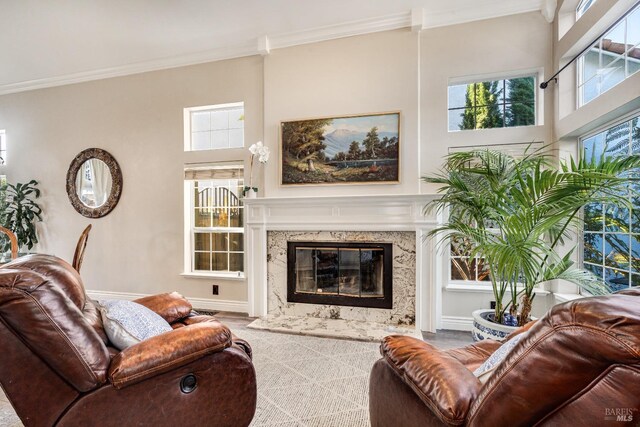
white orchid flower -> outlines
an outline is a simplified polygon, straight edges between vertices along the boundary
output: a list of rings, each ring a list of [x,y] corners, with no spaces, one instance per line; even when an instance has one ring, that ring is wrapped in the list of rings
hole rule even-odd
[[[270,149],[267,147],[262,147],[262,148],[258,153],[259,156],[258,159],[259,162],[264,164],[268,161],[270,153]]]
[[[253,185],[253,172],[254,158],[257,156],[259,163],[266,164],[269,158],[270,153],[270,149],[264,145],[262,141],[258,141],[249,147],[249,150],[252,155],[251,158],[250,172],[249,183],[249,187],[244,188],[254,188],[257,192],[257,189]]]
[[[249,147],[249,151],[254,155],[259,154],[260,151],[264,148],[265,148],[262,142],[263,141],[258,141]]]

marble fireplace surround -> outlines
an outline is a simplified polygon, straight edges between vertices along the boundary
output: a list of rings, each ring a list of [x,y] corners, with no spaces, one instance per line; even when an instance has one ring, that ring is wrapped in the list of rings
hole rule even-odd
[[[267,253],[268,315],[279,315],[327,318],[361,321],[368,321],[393,325],[415,325],[415,232],[377,231],[267,231]],[[392,263],[393,299],[393,308],[387,309],[287,302],[287,245],[288,241],[315,242],[352,242],[375,243],[392,243],[393,259]]]
[[[365,310],[385,311],[388,318],[387,323],[403,323],[415,316],[415,324],[420,330],[435,332],[440,307],[438,287],[442,273],[441,263],[437,262],[434,239],[425,240],[424,236],[439,223],[435,214],[423,215],[423,206],[436,196],[430,195],[377,195],[373,196],[355,196],[268,198],[245,199],[247,258],[248,303],[250,316],[263,317],[274,313],[278,305],[286,307],[286,239],[307,240],[311,237],[326,241],[345,238],[351,240],[369,239],[373,237],[394,243],[394,256],[403,255],[393,262],[400,267],[401,282],[412,287],[411,292],[406,289],[398,292],[411,300],[406,303],[395,305],[396,286],[394,282],[394,306],[393,310],[359,308]],[[350,307],[340,307],[341,314],[352,320],[359,320],[363,312],[349,312]],[[300,309],[296,307],[291,310],[281,309],[288,315],[302,316],[307,308]],[[276,278],[278,283],[270,289],[270,283]],[[395,253],[398,244],[404,248],[401,252]],[[285,246],[283,252],[277,249],[283,242]],[[284,253],[284,266],[278,261]],[[407,264],[415,258],[414,267]],[[277,277],[279,271],[283,271],[283,278]],[[276,290],[282,287],[284,294]],[[310,308],[313,317],[315,308]],[[271,254],[271,265],[267,260]],[[406,239],[415,240],[409,244]],[[283,303],[277,300],[279,294]]]

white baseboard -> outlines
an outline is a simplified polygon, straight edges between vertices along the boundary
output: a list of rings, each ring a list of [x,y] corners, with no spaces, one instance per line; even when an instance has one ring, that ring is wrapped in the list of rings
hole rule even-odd
[[[129,293],[118,292],[106,291],[99,291],[87,290],[87,295],[95,300],[112,299],[133,300],[147,296],[149,294]]]
[[[222,311],[244,313],[248,313],[248,302],[244,301],[230,300],[218,300],[202,298],[198,298],[186,297],[191,303],[195,310],[199,309],[215,311]]]
[[[473,324],[473,317],[453,316],[442,316],[442,329],[450,330],[467,331],[471,331]]]
[[[223,311],[244,313],[248,313],[248,304],[246,301],[226,300],[221,300],[202,298],[187,297],[186,298],[190,301],[195,310],[200,309],[214,311]],[[106,291],[98,291],[88,290],[87,293],[91,298],[96,300],[107,299],[112,299],[133,300],[147,296],[148,294],[118,292]]]

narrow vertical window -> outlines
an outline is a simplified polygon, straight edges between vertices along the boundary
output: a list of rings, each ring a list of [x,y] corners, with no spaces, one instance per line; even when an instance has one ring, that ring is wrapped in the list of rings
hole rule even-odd
[[[6,134],[4,130],[0,130],[0,165],[5,165],[7,162],[7,153],[6,138]]]
[[[243,277],[244,267],[244,209],[242,195],[244,185],[243,176],[243,165],[215,164],[206,166],[190,167],[185,168],[185,190],[189,196],[184,199],[188,202],[186,213],[189,223],[187,239],[189,243],[188,272],[235,277]]]

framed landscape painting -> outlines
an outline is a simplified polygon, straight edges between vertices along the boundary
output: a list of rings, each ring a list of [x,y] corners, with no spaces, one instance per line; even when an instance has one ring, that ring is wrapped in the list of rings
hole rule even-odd
[[[281,123],[281,185],[384,183],[399,183],[400,112],[361,115],[286,121]]]

